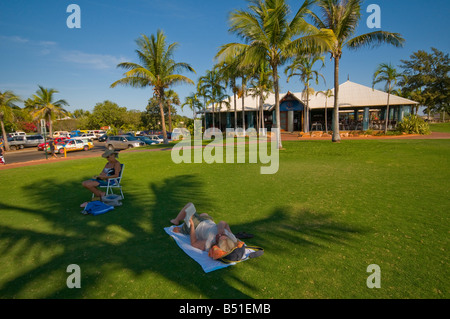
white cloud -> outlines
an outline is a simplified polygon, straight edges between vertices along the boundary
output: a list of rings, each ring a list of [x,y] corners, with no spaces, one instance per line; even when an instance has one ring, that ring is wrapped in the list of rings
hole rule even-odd
[[[3,40],[4,40],[17,43],[28,43],[29,41],[28,39],[18,36],[6,36],[0,35],[0,39]]]
[[[89,68],[100,69],[111,69],[116,67],[120,63],[126,60],[122,57],[116,57],[111,55],[101,54],[95,54],[87,53],[79,51],[69,51],[62,53],[65,61],[78,64],[83,65]]]

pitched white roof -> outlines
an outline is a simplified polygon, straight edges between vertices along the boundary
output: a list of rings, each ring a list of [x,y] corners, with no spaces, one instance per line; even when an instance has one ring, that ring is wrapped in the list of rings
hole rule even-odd
[[[349,81],[347,81],[339,86],[339,107],[375,107],[386,106],[387,104],[388,93]],[[324,95],[319,94],[313,96],[310,100],[309,104],[310,108],[325,108],[326,99]],[[415,105],[420,103],[414,101],[391,94],[389,104],[392,105]],[[328,107],[334,108],[334,96],[333,96],[327,100]],[[296,93],[295,96],[301,100],[302,94]],[[333,95],[334,95],[334,89],[332,89]]]
[[[388,94],[385,92],[373,89],[369,87],[348,81],[339,86],[339,108],[346,107],[375,107],[386,106]],[[309,107],[312,109],[316,109],[325,108],[326,102],[328,108],[334,108],[334,96],[326,100],[325,96],[321,94],[316,95],[310,95]],[[415,105],[420,103],[391,94],[390,97],[390,105]],[[254,98],[250,96],[246,96],[244,101],[245,105],[245,111],[255,111],[258,107],[259,98]],[[270,94],[264,103],[264,110],[270,110],[275,104],[275,94]],[[232,97],[229,101],[230,105],[228,108],[224,105],[222,105],[221,113],[222,112],[234,111],[234,100]],[[304,100],[303,93],[292,93],[288,92],[300,101],[305,102]],[[237,111],[242,111],[242,98],[238,98],[236,104]],[[288,93],[280,94],[280,100],[284,98]],[[207,112],[211,112],[213,107],[209,105]],[[217,105],[215,112],[219,111]],[[334,95],[334,89],[332,89],[333,94]]]

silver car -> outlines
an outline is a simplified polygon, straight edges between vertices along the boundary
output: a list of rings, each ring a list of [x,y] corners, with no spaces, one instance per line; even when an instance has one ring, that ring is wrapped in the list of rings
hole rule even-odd
[[[106,147],[111,150],[118,149],[124,149],[143,146],[146,144],[135,137],[128,135],[120,135],[118,136],[109,136],[106,141],[105,144]]]

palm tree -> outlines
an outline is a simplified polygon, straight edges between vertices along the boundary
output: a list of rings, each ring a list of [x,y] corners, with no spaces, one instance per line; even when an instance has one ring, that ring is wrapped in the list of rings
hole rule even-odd
[[[52,137],[53,133],[52,118],[56,116],[56,117],[60,117],[68,114],[69,112],[62,107],[70,105],[63,99],[58,100],[54,102],[54,95],[60,92],[54,89],[49,89],[39,86],[39,88],[36,92],[36,94],[32,96],[31,101],[28,107],[31,109],[30,113],[34,119],[47,119],[49,126],[49,136]]]
[[[216,103],[219,103],[219,99],[221,95],[222,95],[226,88],[221,83],[223,80],[220,75],[218,67],[216,66],[211,70],[207,70],[205,75],[200,78],[199,84],[199,88],[202,92],[203,96],[208,100],[207,102],[212,104],[212,112],[213,116],[212,121],[213,127],[215,127],[215,111]]]
[[[238,64],[239,61],[236,59],[232,61],[223,61],[218,64],[219,71],[223,80],[224,80],[231,89],[233,94],[234,102],[234,128],[237,129],[237,95],[239,91],[239,88],[237,84],[237,79],[240,75],[240,72]]]
[[[183,83],[194,84],[192,80],[183,75],[177,74],[180,71],[185,70],[196,73],[195,71],[188,63],[176,62],[173,60],[174,50],[178,47],[178,43],[167,44],[166,37],[162,31],[158,30],[156,36],[152,34],[149,39],[145,34],[136,40],[138,47],[136,51],[141,64],[129,62],[124,62],[117,65],[119,67],[129,71],[124,73],[124,78],[118,80],[111,85],[112,89],[118,85],[128,85],[134,87],[143,88],[148,86],[153,88],[154,95],[159,101],[164,141],[166,145],[168,142],[165,121],[164,110],[165,90],[174,85]]]
[[[332,90],[330,89],[329,89],[325,91],[318,91],[316,94],[316,96],[320,94],[325,96],[326,100],[325,107],[325,124],[326,134],[328,134],[328,129],[327,116],[327,112],[328,98],[333,97],[334,95]]]
[[[196,113],[196,109],[201,109],[201,104],[196,93],[191,93],[189,96],[185,97],[185,101],[181,106],[181,110],[183,110],[184,106],[188,106],[193,112],[193,118],[195,121]]]
[[[397,84],[397,82],[402,76],[391,64],[381,63],[377,68],[374,74],[373,79],[373,83],[372,88],[374,88],[375,84],[382,82],[386,82],[385,89],[388,93],[387,102],[387,107],[385,119],[385,135],[387,131],[389,119],[389,108],[390,96],[392,92],[392,88]]]
[[[271,78],[272,73],[267,62],[268,61],[262,61],[256,70],[254,75],[250,83],[250,95],[259,101],[259,106],[257,114],[257,128],[258,132],[261,132],[260,129],[264,129],[264,101],[266,100],[270,93],[273,93],[273,82]]]
[[[0,92],[0,122],[5,150],[9,152],[9,145],[6,132],[5,129],[4,123],[4,119],[12,116],[12,107],[17,106],[13,103],[21,101],[20,100],[20,98],[11,91],[3,91],[5,92]]]
[[[309,11],[309,15],[312,19],[314,24],[319,28],[328,29],[332,40],[332,44],[329,49],[331,56],[335,61],[334,72],[334,87],[335,91],[334,100],[334,114],[333,133],[332,142],[340,142],[339,125],[339,64],[342,53],[344,47],[351,49],[358,49],[366,46],[375,47],[384,43],[390,44],[396,47],[401,47],[405,41],[400,34],[383,31],[377,31],[353,37],[361,17],[361,6],[362,0],[318,0],[317,4],[322,15],[322,19],[318,17],[315,13]]]
[[[322,74],[318,71],[313,69],[314,64],[319,61],[322,61],[322,65],[320,69],[324,67],[324,57],[322,56],[315,55],[311,57],[301,55],[296,58],[291,65],[288,66],[285,71],[286,75],[288,75],[287,82],[293,76],[299,76],[301,81],[305,87],[304,92],[305,97],[306,95],[306,108],[304,114],[304,132],[309,132],[310,123],[309,122],[310,113],[309,107],[310,83],[311,80],[315,80],[316,85],[320,84],[319,83],[319,77],[322,77],[325,83],[325,79]]]
[[[172,124],[171,111],[172,105],[178,105],[179,107],[180,103],[181,103],[178,94],[173,90],[171,89],[167,91],[165,95],[166,99],[165,101],[168,109],[168,114],[169,132],[172,132]]]
[[[324,50],[329,46],[327,32],[321,32],[304,20],[314,0],[306,0],[290,20],[290,9],[285,0],[249,0],[248,11],[238,10],[232,12],[229,18],[230,32],[235,33],[243,39],[246,43],[230,43],[222,46],[217,55],[220,61],[235,56],[243,55],[242,64],[257,65],[264,60],[269,61],[273,76],[275,97],[276,119],[276,127],[280,129],[279,90],[279,79],[278,68],[289,58],[300,51],[307,52],[316,52],[320,49]],[[282,148],[281,137],[278,129],[277,140],[278,148]]]

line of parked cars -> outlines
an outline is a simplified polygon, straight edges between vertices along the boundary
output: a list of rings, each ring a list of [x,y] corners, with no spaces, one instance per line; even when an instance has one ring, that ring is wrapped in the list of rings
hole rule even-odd
[[[8,143],[10,147],[11,150],[24,149],[22,148],[31,147],[35,147],[39,145],[41,143],[45,142],[45,140],[43,136],[39,135],[15,135],[13,136],[8,138]]]
[[[149,135],[135,136],[130,133],[130,134],[119,135],[115,136],[110,136],[100,137],[98,141],[105,141],[105,146],[111,150],[115,149],[117,150],[143,146],[147,145],[158,144],[163,142],[162,136],[154,135]]]
[[[68,151],[84,150],[85,151],[92,149],[94,147],[93,140],[97,138],[99,142],[105,142],[105,147],[109,149],[114,149],[118,150],[144,146],[149,145],[163,143],[163,138],[162,134],[147,134],[155,132],[138,132],[135,137],[134,133],[128,133],[123,135],[109,136],[103,131],[88,131],[87,133],[79,131],[65,132],[67,131],[55,131],[53,137],[56,147],[56,152],[60,153],[64,153],[64,149]],[[9,134],[8,142],[11,150],[22,149],[26,147],[37,147],[38,151],[43,151],[50,152],[49,144],[42,135],[27,135],[23,132],[15,132]],[[167,133],[169,140],[174,139],[183,132],[175,130],[171,133]]]

